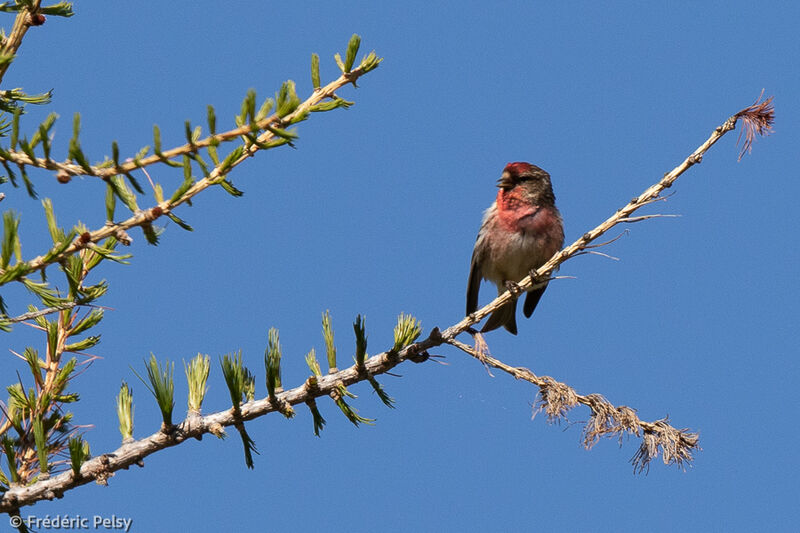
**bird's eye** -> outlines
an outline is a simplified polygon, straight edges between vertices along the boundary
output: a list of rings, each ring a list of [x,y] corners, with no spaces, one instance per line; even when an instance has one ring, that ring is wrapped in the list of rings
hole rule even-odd
[[[518,177],[518,181],[521,182],[544,181],[545,177],[540,174],[536,173],[537,174],[524,174]]]

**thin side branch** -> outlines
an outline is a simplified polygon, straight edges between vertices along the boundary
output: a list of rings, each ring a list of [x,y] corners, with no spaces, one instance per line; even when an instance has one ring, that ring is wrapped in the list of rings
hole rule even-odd
[[[62,305],[55,307],[51,307],[35,311],[28,312],[15,317],[4,318],[0,318],[3,322],[12,323],[17,323],[22,322],[68,309],[75,308],[78,304],[75,302],[67,302]]]
[[[640,472],[648,468],[649,462],[661,453],[663,463],[681,466],[692,461],[692,451],[699,449],[699,435],[686,429],[677,429],[670,426],[667,419],[650,422],[640,420],[632,408],[625,406],[615,406],[598,394],[580,395],[571,387],[548,376],[538,376],[525,367],[512,367],[484,352],[480,352],[472,347],[455,339],[451,339],[447,342],[479,360],[484,364],[503,371],[518,379],[530,382],[539,388],[539,398],[534,410],[533,416],[540,412],[545,412],[550,423],[567,420],[566,414],[573,408],[580,404],[590,408],[592,413],[583,430],[583,443],[586,449],[590,449],[601,437],[610,437],[615,436],[622,439],[626,434],[644,438],[639,449],[631,460],[635,471]]]
[[[89,171],[77,164],[69,162],[57,162],[50,159],[38,158],[33,158],[21,151],[7,150],[7,160],[16,164],[56,171],[62,176],[89,176],[103,179],[118,175],[127,173],[169,160],[176,159],[196,152],[200,149],[244,136],[252,133],[252,127],[249,123],[239,127],[198,140],[192,144],[188,143],[171,149],[136,160],[131,159],[117,166],[91,166]],[[265,130],[268,126],[281,128],[288,123],[290,118],[297,115],[296,112],[286,116],[282,121],[276,114],[254,123],[260,130]],[[267,141],[274,138],[274,133],[269,135],[258,139]],[[322,99],[332,96],[332,93],[313,102],[317,103]],[[354,71],[341,77],[354,75]]]
[[[596,255],[610,259],[615,261],[619,261],[619,258],[602,252],[599,252],[595,250],[585,250],[576,254],[575,256],[587,254],[588,255]]]
[[[623,218],[618,221],[620,223],[633,223],[654,218],[677,218],[681,215],[671,214],[651,214],[649,215],[639,215],[641,216]]]

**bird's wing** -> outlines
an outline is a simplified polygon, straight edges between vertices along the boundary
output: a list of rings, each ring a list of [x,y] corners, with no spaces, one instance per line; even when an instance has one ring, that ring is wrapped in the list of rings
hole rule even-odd
[[[469,315],[478,309],[478,297],[482,276],[482,271],[480,265],[480,261],[478,257],[478,250],[476,245],[476,249],[474,250],[471,262],[467,291],[466,308],[466,314]]]
[[[531,316],[537,305],[541,297],[545,291],[548,285],[542,287],[534,290],[527,293],[523,308],[524,315],[527,319]]]

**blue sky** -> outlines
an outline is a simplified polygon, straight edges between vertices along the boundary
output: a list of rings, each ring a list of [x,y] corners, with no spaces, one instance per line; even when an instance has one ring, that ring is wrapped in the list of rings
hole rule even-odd
[[[479,363],[452,348],[437,349],[448,364],[401,365],[396,376],[379,379],[398,403],[394,411],[383,406],[367,386],[355,386],[355,406],[377,424],[355,429],[330,401],[319,401],[328,425],[318,440],[304,408],[291,422],[274,415],[247,424],[259,450],[254,472],[245,468],[239,439],[192,441],[145,459],[145,468],[117,473],[107,488],[91,485],[69,492],[63,500],[27,507],[22,514],[132,517],[134,531],[317,528],[339,531],[488,531],[497,530],[620,531],[789,531],[798,521],[796,444],[800,432],[789,416],[797,406],[797,219],[800,68],[796,33],[800,8],[788,2],[557,3],[529,2],[284,3],[199,1],[192,4],[79,2],[72,20],[51,19],[30,31],[4,82],[34,92],[55,88],[51,106],[30,112],[29,130],[51,110],[60,114],[54,152],[64,158],[74,111],[82,112],[84,150],[96,161],[109,154],[112,138],[128,156],[152,141],[152,125],[159,123],[165,146],[182,144],[184,119],[203,124],[207,104],[216,106],[219,128],[230,127],[248,87],[270,97],[285,79],[296,79],[301,98],[310,92],[309,56],[320,53],[323,81],[337,77],[333,54],[342,51],[352,32],[385,59],[380,68],[339,94],[357,103],[349,110],[317,115],[300,125],[298,147],[264,152],[231,175],[243,198],[209,190],[178,213],[196,228],[191,234],[169,224],[158,247],[149,247],[135,230],[131,266],[107,265],[101,273],[111,284],[97,362],[73,384],[83,399],[74,410],[96,454],[119,446],[114,401],[121,379],[133,384],[136,438],[156,432],[161,421],[155,403],[132,373],[150,353],[177,361],[176,416],[184,410],[186,393],[180,361],[201,352],[217,357],[241,348],[264,396],[262,359],[269,327],[279,327],[284,353],[283,384],[295,387],[308,375],[303,356],[310,348],[323,349],[319,314],[330,308],[342,362],[353,352],[352,320],[366,314],[370,354],[388,349],[396,316],[403,311],[419,317],[426,332],[462,319],[470,255],[483,211],[493,201],[496,180],[507,161],[531,161],[550,172],[570,243],[678,164],[730,115],[753,102],[763,88],[775,98],[776,130],[738,164],[735,131],[678,181],[668,202],[649,211],[681,215],[632,225],[629,234],[604,250],[620,261],[589,255],[565,262],[560,273],[577,278],[552,283],[531,320],[520,320],[518,337],[498,330],[487,337],[494,356],[636,409],[644,420],[663,418],[700,432],[702,451],[687,472],[654,461],[648,475],[634,476],[629,461],[639,441],[602,441],[589,452],[580,448],[580,424],[549,426],[543,416],[530,421],[536,389],[497,372],[490,378]],[[88,177],[61,186],[45,173],[34,177],[40,196],[53,198],[61,224],[102,225],[104,187]],[[21,211],[23,253],[38,255],[47,237],[40,203],[5,185],[2,208]],[[205,411],[230,407],[219,365],[214,364]],[[4,339],[13,350],[43,343],[29,328],[18,327]],[[10,384],[21,365],[11,354],[0,358],[2,384]],[[154,168],[157,180],[176,188],[180,175]],[[584,421],[589,412],[577,408],[570,420]],[[494,291],[485,285],[482,302]]]

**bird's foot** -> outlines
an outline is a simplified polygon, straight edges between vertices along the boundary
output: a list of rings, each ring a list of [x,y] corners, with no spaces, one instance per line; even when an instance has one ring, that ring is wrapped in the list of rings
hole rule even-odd
[[[541,283],[547,280],[548,279],[544,277],[540,277],[536,268],[529,270],[529,275],[534,285]]]
[[[508,280],[503,283],[510,294],[511,294],[514,299],[518,298],[523,291],[519,285],[519,284],[513,281]]]

